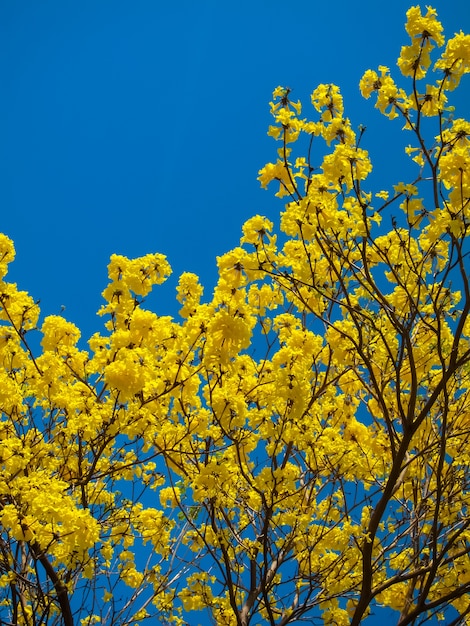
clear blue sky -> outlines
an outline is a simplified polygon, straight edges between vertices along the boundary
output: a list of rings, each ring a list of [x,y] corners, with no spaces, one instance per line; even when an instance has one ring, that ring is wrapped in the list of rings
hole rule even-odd
[[[254,213],[268,214],[275,222],[283,203],[261,189],[256,179],[259,168],[275,157],[276,144],[266,134],[270,118],[268,104],[273,88],[280,84],[293,88],[293,97],[308,100],[309,93],[320,82],[339,83],[345,97],[346,113],[357,127],[361,122],[369,128],[364,144],[376,159],[376,173],[396,171],[397,159],[384,146],[402,126],[388,124],[358,92],[358,82],[364,70],[384,63],[393,68],[401,45],[408,42],[403,26],[408,2],[297,0],[186,1],[134,0],[3,0],[0,4],[0,229],[14,239],[18,254],[9,277],[41,301],[43,314],[58,313],[65,304],[65,315],[83,329],[86,337],[103,326],[95,314],[102,302],[100,294],[106,284],[106,267],[111,252],[134,256],[156,251],[166,253],[176,273],[167,287],[158,290],[150,306],[159,313],[175,313],[174,290],[178,273],[194,270],[211,289],[215,279],[215,257],[238,244],[242,222]],[[435,5],[449,35],[461,29],[470,31],[468,0],[436,0]],[[469,79],[458,100],[458,114],[468,117]],[[398,182],[391,177],[383,185]]]

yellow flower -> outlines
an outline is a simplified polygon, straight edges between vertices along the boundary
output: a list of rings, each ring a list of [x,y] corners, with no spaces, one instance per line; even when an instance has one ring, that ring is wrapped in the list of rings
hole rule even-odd
[[[406,12],[407,20],[405,27],[407,32],[412,39],[425,40],[429,39],[435,41],[438,46],[442,46],[445,40],[443,34],[442,35],[443,28],[442,24],[437,20],[437,13],[434,8],[427,6],[427,11],[425,16],[422,15],[420,6],[413,6]]]
[[[328,122],[336,118],[342,118],[344,110],[343,99],[338,86],[331,84],[321,84],[315,89],[311,95],[311,102],[315,109],[322,114],[321,117],[324,122]]]
[[[243,236],[240,242],[243,243],[250,243],[254,245],[262,245],[267,238],[269,232],[271,232],[273,228],[273,223],[263,216],[257,215],[245,222],[242,228]]]
[[[8,264],[14,260],[15,256],[15,251],[14,246],[12,240],[2,233],[0,233],[0,280],[7,274],[8,268]]]
[[[63,351],[75,346],[80,337],[80,331],[73,323],[66,321],[62,316],[52,315],[45,318],[42,327],[43,338],[41,344],[45,351]]]
[[[459,85],[462,75],[470,72],[470,36],[461,32],[448,40],[445,50],[439,60],[437,60],[434,66],[436,70],[442,70],[444,74],[443,85],[445,89],[453,90]]]

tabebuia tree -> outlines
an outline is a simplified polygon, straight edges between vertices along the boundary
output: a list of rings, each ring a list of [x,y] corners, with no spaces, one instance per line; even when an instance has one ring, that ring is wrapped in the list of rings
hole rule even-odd
[[[277,184],[286,202],[278,225],[258,214],[244,224],[240,246],[218,258],[218,280],[212,298],[202,299],[203,289],[194,273],[182,274],[177,289],[181,318],[158,316],[144,307],[144,297],[171,274],[165,257],[155,253],[133,260],[113,255],[102,309],[105,331],[90,338],[88,351],[77,347],[80,331],[62,316],[49,316],[40,322],[37,301],[4,278],[15,253],[11,240],[1,236],[0,331],[0,624],[25,626],[56,625],[212,624],[238,626],[305,624],[357,625],[377,619],[402,626],[427,623],[465,624],[470,621],[470,244],[470,124],[448,105],[448,97],[470,69],[470,36],[460,33],[446,40],[434,9],[410,8],[405,26],[410,38],[398,60],[403,86],[397,86],[387,67],[367,71],[360,81],[361,92],[389,119],[399,118],[409,142],[403,162],[410,180],[390,180],[387,170],[380,173],[381,187],[373,190],[366,180],[372,168],[364,128],[355,129],[345,114],[338,86],[322,84],[312,92],[313,116],[303,117],[288,88],[276,88],[271,105],[274,122],[268,132],[279,143],[278,158],[260,171],[261,185]],[[31,339],[40,323],[41,350],[33,351]]]

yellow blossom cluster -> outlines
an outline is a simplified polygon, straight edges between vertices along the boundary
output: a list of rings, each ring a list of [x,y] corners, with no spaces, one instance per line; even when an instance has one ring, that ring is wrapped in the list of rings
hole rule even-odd
[[[203,287],[195,273],[183,272],[175,289],[180,317],[160,316],[144,308],[144,297],[172,273],[165,256],[154,253],[135,259],[112,255],[100,315],[107,317],[103,333],[95,333],[83,349],[79,329],[59,314],[41,321],[41,350],[34,351],[30,339],[39,322],[39,307],[32,297],[5,280],[15,249],[7,236],[0,235],[0,593],[0,621],[25,625],[35,623],[138,624],[154,619],[177,626],[196,623],[192,612],[203,612],[215,623],[242,626],[257,622],[275,626],[303,621],[359,626],[371,610],[394,609],[402,625],[467,614],[470,589],[470,457],[470,292],[468,258],[470,187],[470,124],[448,114],[447,97],[470,67],[468,36],[460,34],[446,41],[435,11],[408,10],[406,29],[412,43],[402,48],[398,65],[409,86],[399,87],[386,67],[366,71],[359,84],[364,98],[376,93],[378,109],[389,119],[401,118],[412,139],[406,151],[418,168],[413,182],[383,181],[389,189],[367,187],[372,164],[365,146],[367,132],[353,130],[338,86],[322,83],[312,93],[313,120],[302,116],[302,103],[291,101],[289,88],[277,87],[272,95],[270,135],[280,143],[276,161],[259,171],[260,185],[280,184],[276,195],[287,198],[279,223],[257,214],[243,224],[240,245],[217,258],[218,280],[211,297],[203,300]],[[419,86],[431,68],[434,47],[446,47],[432,68],[442,73],[435,84]]]

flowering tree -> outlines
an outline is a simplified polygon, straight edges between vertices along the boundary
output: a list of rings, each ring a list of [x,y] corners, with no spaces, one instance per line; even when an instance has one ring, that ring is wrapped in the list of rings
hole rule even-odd
[[[103,293],[106,332],[89,339],[89,351],[78,348],[79,330],[61,316],[47,316],[42,324],[42,350],[36,355],[29,340],[39,321],[39,306],[29,295],[3,279],[0,286],[0,469],[0,624],[140,624],[150,617],[165,624],[184,625],[202,619],[226,625],[317,623],[355,626],[372,614],[391,616],[402,626],[438,619],[460,625],[470,614],[470,290],[468,265],[470,214],[470,123],[453,115],[446,97],[470,69],[470,36],[460,33],[445,42],[435,10],[412,7],[406,15],[410,44],[402,48],[398,64],[409,88],[398,87],[385,67],[365,72],[359,88],[387,118],[401,118],[411,143],[406,151],[415,169],[412,182],[392,181],[373,193],[364,185],[372,166],[364,146],[368,133],[353,131],[337,86],[320,84],[311,96],[316,120],[301,118],[301,103],[291,101],[289,89],[276,88],[271,106],[275,124],[268,131],[280,144],[277,161],[260,170],[261,185],[279,182],[278,196],[287,198],[277,238],[271,221],[257,215],[244,224],[241,245],[218,259],[219,278],[211,301],[201,302],[203,288],[194,274],[184,273],[179,280],[180,321],[144,309],[142,299],[171,273],[166,259],[157,253],[133,260],[114,254],[109,265],[110,283]],[[1,279],[15,255],[11,240],[0,236]],[[444,50],[432,66],[431,53],[436,45]],[[426,83],[432,67],[438,79]]]

